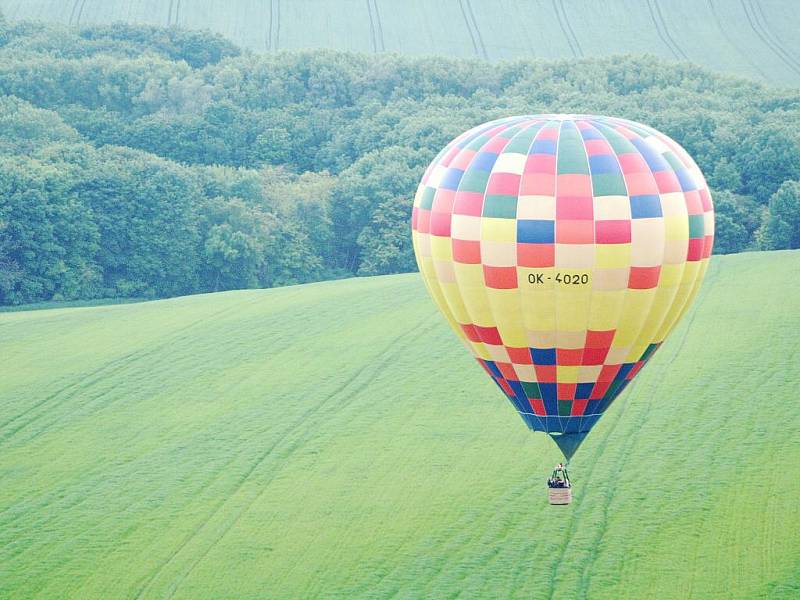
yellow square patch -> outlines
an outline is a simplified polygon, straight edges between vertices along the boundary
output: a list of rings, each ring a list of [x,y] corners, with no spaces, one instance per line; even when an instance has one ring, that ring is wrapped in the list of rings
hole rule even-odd
[[[516,219],[508,219],[483,217],[482,221],[481,234],[481,240],[485,241],[504,242],[516,242],[517,230],[517,224]]]
[[[630,244],[598,244],[595,249],[595,267],[603,269],[610,269],[627,268],[630,266],[631,254],[631,248]]]

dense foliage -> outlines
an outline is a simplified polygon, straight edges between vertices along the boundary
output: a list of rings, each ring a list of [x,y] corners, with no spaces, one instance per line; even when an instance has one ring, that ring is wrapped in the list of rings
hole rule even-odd
[[[0,19],[0,304],[12,304],[51,299],[142,296],[153,297],[245,287],[282,285],[350,275],[404,272],[414,268],[408,230],[411,200],[422,170],[440,148],[459,132],[489,119],[512,114],[562,112],[611,114],[645,122],[675,138],[696,158],[714,191],[718,213],[718,252],[800,247],[800,91],[771,89],[749,81],[721,76],[691,65],[664,63],[648,56],[549,62],[530,60],[493,64],[478,61],[358,55],[325,51],[252,56],[214,33],[124,25],[67,28],[36,23],[7,24]]]

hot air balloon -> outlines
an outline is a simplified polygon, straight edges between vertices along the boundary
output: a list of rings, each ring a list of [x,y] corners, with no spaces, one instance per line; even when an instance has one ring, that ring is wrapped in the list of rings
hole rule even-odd
[[[712,250],[714,223],[712,199],[699,167],[678,143],[653,128],[621,118],[587,115],[533,115],[500,119],[475,127],[450,142],[427,168],[416,193],[412,217],[413,245],[420,271],[431,296],[465,346],[504,393],[530,429],[550,434],[568,461],[600,417],[651,358],[690,305],[704,277]]]

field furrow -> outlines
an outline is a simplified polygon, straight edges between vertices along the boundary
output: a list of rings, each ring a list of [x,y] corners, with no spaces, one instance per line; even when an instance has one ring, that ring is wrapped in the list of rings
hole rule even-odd
[[[800,289],[792,282],[800,267],[797,251],[716,256],[694,307],[659,352],[597,425],[569,466],[575,487],[572,506],[549,507],[543,482],[560,455],[545,435],[531,434],[434,310],[417,274],[347,280],[281,289],[232,292],[126,305],[0,313],[3,353],[18,381],[1,382],[0,412],[6,436],[0,458],[0,598],[97,598],[426,597],[639,598],[790,597],[796,589],[800,480],[800,415],[790,409],[800,383],[797,372]]]
[[[765,46],[769,48],[772,53],[790,69],[795,73],[800,75],[800,68],[791,61],[782,51],[775,41],[770,38],[769,34],[765,32],[757,18],[752,2],[745,0],[741,0],[742,7],[746,16],[748,24],[752,30]]]
[[[784,85],[800,86],[800,38],[794,34],[800,27],[800,14],[793,0],[718,2],[699,3],[692,0],[612,0],[577,0],[567,3],[562,0],[501,0],[477,3],[466,0],[411,0],[396,4],[368,0],[366,14],[362,0],[295,0],[291,2],[244,0],[209,0],[194,3],[160,2],[153,0],[66,0],[0,0],[0,7],[11,20],[38,18],[74,25],[126,21],[193,28],[209,28],[231,38],[236,43],[258,52],[321,47],[362,52],[398,51],[417,55],[470,56],[495,60],[523,57],[566,58],[604,56],[615,54],[650,54],[682,60],[692,60],[710,68]]]

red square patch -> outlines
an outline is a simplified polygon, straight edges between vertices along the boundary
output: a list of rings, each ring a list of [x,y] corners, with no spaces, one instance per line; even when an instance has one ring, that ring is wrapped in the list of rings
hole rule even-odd
[[[430,227],[430,234],[443,237],[449,237],[451,234],[451,214],[434,211],[431,212]]]
[[[625,153],[617,155],[621,168],[624,174],[637,173],[649,173],[650,171],[644,158],[637,152],[633,153]]]
[[[672,171],[659,171],[653,173],[658,189],[659,193],[664,193],[681,192],[681,187],[678,178]]]
[[[556,369],[557,369],[555,365],[535,365],[535,370],[538,382],[543,383],[556,383]]]
[[[618,364],[614,365],[604,365],[597,379],[597,382],[601,382],[608,383],[612,382],[614,378],[620,370],[621,365]]]
[[[518,381],[519,379],[513,367],[510,363],[500,362],[498,360],[495,364],[498,369],[506,380]]]
[[[525,173],[522,178],[519,195],[529,195],[554,196],[555,192],[555,175],[550,175],[542,173]]]
[[[588,156],[605,155],[614,155],[614,153],[607,141],[598,139],[591,139],[584,142],[585,149]]]
[[[643,173],[625,173],[624,178],[629,196],[648,195],[655,195],[659,194],[657,185],[650,171]]]
[[[602,220],[595,222],[596,243],[601,244],[619,244],[631,242],[631,224],[630,220]]]
[[[654,266],[652,267],[631,267],[630,272],[628,286],[629,289],[651,289],[656,287],[659,281],[661,266]]]
[[[480,342],[482,341],[478,333],[473,324],[461,324],[461,328],[468,340],[475,342]],[[480,359],[478,359],[481,364],[486,367],[484,362]]]
[[[593,200],[591,196],[574,196],[562,195],[560,188],[556,201],[556,219],[581,220],[587,219],[591,221],[594,217],[593,210]]]
[[[559,348],[556,350],[557,360],[557,364],[563,366],[577,366],[581,364],[582,357],[584,350],[582,349],[563,349]]]
[[[577,385],[576,383],[557,383],[557,400],[573,400],[575,396]]]
[[[476,154],[476,151],[468,149],[461,149],[459,153],[453,158],[451,163],[448,166],[451,168],[466,170],[472,161]]]
[[[472,192],[457,192],[454,201],[453,214],[482,217],[482,212],[484,196],[482,193]]]
[[[534,413],[539,416],[546,416],[546,411],[542,399],[529,399],[529,403]]]
[[[598,381],[594,386],[590,395],[590,400],[598,400],[603,398],[611,384],[611,381]]]
[[[502,345],[502,341],[499,332],[496,327],[484,327],[476,325],[473,325],[481,341],[488,344],[495,345]]]
[[[555,260],[555,244],[550,244],[517,243],[517,260],[519,266],[536,268],[553,267]]]
[[[517,196],[520,188],[520,175],[509,173],[498,173],[491,174],[486,189],[486,194],[505,195]]]
[[[584,414],[586,407],[588,403],[588,400],[581,400],[575,399],[572,405],[571,416],[581,416]]]
[[[454,239],[452,240],[453,260],[456,262],[464,264],[481,264],[481,258],[480,241],[469,241]]]
[[[528,365],[532,364],[530,349],[526,347],[516,348],[518,347],[510,347],[506,346],[506,350],[513,364]]]
[[[583,351],[582,364],[587,366],[602,365],[606,359],[609,349],[608,347],[604,348],[587,348]]]
[[[516,267],[497,267],[484,265],[483,268],[485,282],[488,287],[496,289],[514,289],[518,287],[517,280],[517,271]]]
[[[456,191],[442,188],[438,188],[435,194],[431,209],[433,212],[452,213]]]
[[[556,220],[556,242],[568,244],[592,244],[594,241],[594,222],[591,220]]]
[[[588,330],[586,337],[586,348],[602,348],[607,349],[611,346],[616,330],[611,330],[598,331],[594,330]]]
[[[704,238],[690,238],[688,245],[687,257],[687,261],[697,261],[702,259],[704,251]]]
[[[421,209],[421,207],[418,211],[417,231],[420,233],[430,233],[430,229],[431,211],[426,209]]]
[[[690,191],[684,192],[684,196],[687,208],[688,215],[698,215],[704,213],[701,197],[698,191]]]
[[[524,173],[532,173],[555,174],[556,166],[556,159],[555,155],[545,154],[532,154],[527,156]]]
[[[557,176],[557,194],[560,198],[561,196],[570,197],[587,197],[591,199],[593,193],[592,189],[591,176],[584,174],[561,174]]]
[[[491,139],[485,144],[481,148],[481,152],[491,152],[499,154],[503,149],[509,142],[511,138],[496,136]]]

